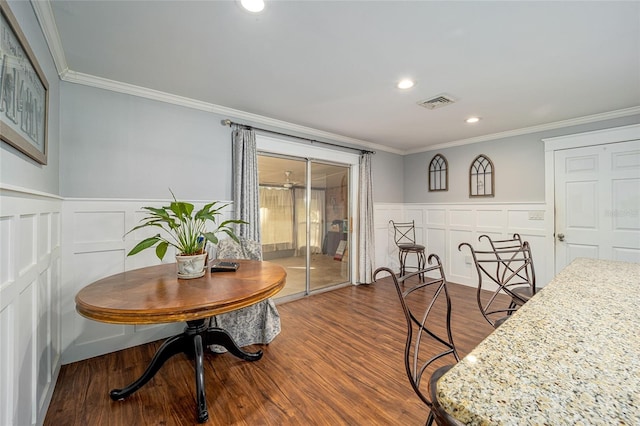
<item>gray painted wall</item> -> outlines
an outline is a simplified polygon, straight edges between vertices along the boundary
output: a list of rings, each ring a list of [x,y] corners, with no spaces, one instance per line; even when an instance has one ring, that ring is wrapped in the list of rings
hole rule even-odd
[[[403,202],[408,203],[448,203],[471,202],[545,202],[544,180],[545,176],[544,149],[543,138],[547,138],[640,123],[640,115],[621,118],[523,135],[408,155],[404,157],[404,193]],[[484,154],[492,160],[495,168],[495,196],[491,198],[469,198],[469,167],[478,154]],[[428,166],[433,156],[438,152],[447,158],[449,169],[449,190],[445,192],[428,192]]]
[[[64,197],[101,198],[167,199],[170,187],[179,199],[207,200],[211,199],[232,200],[231,163],[231,129],[220,125],[221,120],[229,117],[138,97],[70,83],[62,82],[61,111],[62,146],[61,150],[60,189]],[[375,201],[402,202],[402,156],[380,152],[374,156],[373,165],[374,195]]]
[[[36,57],[38,62],[44,73],[49,85],[48,134],[48,165],[41,165],[4,142],[0,143],[0,183],[7,184],[57,195],[59,194],[59,104],[60,92],[59,79],[54,63],[30,2],[20,1],[10,1],[8,4]]]
[[[399,203],[403,203],[403,156],[382,151],[377,151],[372,158],[372,182],[374,202]]]
[[[221,118],[206,112],[147,99],[80,85],[63,82],[61,99],[62,135],[60,186],[64,197],[162,199],[170,197],[169,188],[181,199],[206,200],[210,199],[231,200],[231,156],[230,129],[220,125]]]

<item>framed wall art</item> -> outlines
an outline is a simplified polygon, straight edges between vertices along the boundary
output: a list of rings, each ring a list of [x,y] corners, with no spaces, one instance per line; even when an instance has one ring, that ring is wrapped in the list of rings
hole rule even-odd
[[[445,157],[440,154],[436,154],[432,159],[429,165],[429,192],[438,191],[448,191],[448,163]]]
[[[492,162],[486,155],[478,155],[471,164],[469,172],[469,197],[494,197],[494,184],[495,170]]]
[[[41,164],[47,164],[47,130],[48,108],[48,84],[43,72],[38,63],[35,56],[8,5],[5,0],[0,0],[0,139]]]

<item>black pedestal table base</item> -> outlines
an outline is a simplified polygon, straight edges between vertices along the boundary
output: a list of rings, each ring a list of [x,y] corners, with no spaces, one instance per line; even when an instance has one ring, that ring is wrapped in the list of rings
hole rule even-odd
[[[255,361],[260,359],[264,353],[260,350],[252,353],[245,351],[238,347],[231,336],[222,328],[207,327],[204,319],[192,321],[187,321],[187,325],[183,333],[172,337],[166,340],[157,351],[143,374],[136,380],[122,389],[113,389],[110,393],[111,400],[123,400],[138,390],[151,379],[168,359],[177,354],[184,353],[194,359],[195,370],[196,397],[198,422],[203,423],[207,421],[209,416],[207,409],[205,392],[203,359],[204,355],[204,347],[214,344],[222,346],[235,356],[247,361]]]

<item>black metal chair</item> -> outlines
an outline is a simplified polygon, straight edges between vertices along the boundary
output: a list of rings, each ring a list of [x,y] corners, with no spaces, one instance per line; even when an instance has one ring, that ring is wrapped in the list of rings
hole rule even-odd
[[[447,283],[439,256],[432,254],[428,258],[430,266],[400,277],[396,276],[391,269],[385,267],[379,268],[374,272],[374,281],[380,273],[386,273],[390,275],[396,288],[407,324],[407,334],[404,353],[405,369],[412,387],[418,396],[431,409],[426,424],[431,425],[436,417],[446,419],[446,414],[439,406],[434,398],[437,385],[436,380],[426,380],[436,371],[443,375],[445,370],[436,370],[438,361],[442,358],[451,354],[457,363],[459,359],[453,340],[451,329],[451,303],[447,288]],[[444,419],[437,423],[443,426]]]
[[[464,246],[469,248],[478,275],[477,300],[481,312],[489,324],[496,328],[506,321],[513,312],[526,303],[535,292],[535,276],[529,243],[525,241],[518,247],[497,248],[489,250],[477,250],[467,242],[458,245],[460,252]],[[487,237],[483,235],[479,238]]]
[[[394,240],[398,250],[400,268],[399,275],[402,276],[406,275],[407,269],[406,261],[407,257],[410,253],[415,253],[417,257],[417,265],[416,270],[424,269],[426,265],[425,246],[416,243],[415,226],[415,222],[394,222],[392,219],[390,222],[394,229]]]
[[[532,257],[530,247],[525,252],[531,259],[531,263],[530,268],[525,268],[518,273],[521,279],[531,283],[531,286],[516,286],[511,290],[519,297],[512,300],[513,306],[521,306],[520,300],[528,301],[536,292],[535,276]],[[505,250],[521,248],[528,242],[523,242],[521,237],[518,233],[514,233],[512,239],[496,240],[487,235],[482,235],[478,238],[481,242],[483,238],[487,240],[494,251],[498,254]],[[505,259],[500,259],[505,261],[507,268],[509,265],[509,257],[515,255],[514,253],[501,253],[507,255]]]
[[[492,250],[501,250],[517,248],[522,247],[523,242],[521,237],[518,233],[514,233],[512,238],[502,239],[504,240],[493,239],[488,235],[484,234],[479,236],[479,241],[482,241],[483,238],[487,240],[491,246]]]

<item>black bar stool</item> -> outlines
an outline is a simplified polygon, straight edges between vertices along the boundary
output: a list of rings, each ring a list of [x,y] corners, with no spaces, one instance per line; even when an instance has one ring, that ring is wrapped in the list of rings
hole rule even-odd
[[[415,225],[414,221],[401,223],[391,220],[390,222],[394,228],[394,239],[395,243],[398,248],[398,252],[400,267],[399,275],[402,276],[406,275],[407,271],[406,258],[411,253],[415,253],[417,257],[417,265],[416,270],[420,270],[424,269],[426,265],[425,246],[416,243],[415,229]],[[421,279],[425,278],[421,273]]]
[[[442,263],[437,255],[431,254],[428,259],[431,266],[400,277],[396,276],[391,269],[384,267],[378,268],[372,277],[377,281],[378,275],[389,274],[397,291],[404,314],[407,330],[404,352],[405,370],[411,385],[417,395],[430,410],[426,425],[431,426],[435,422],[439,425],[461,425],[440,407],[435,397],[437,390],[437,381],[447,370],[450,366],[444,367],[445,362],[442,358],[449,357],[455,364],[460,360],[454,344],[451,329],[451,302]]]

